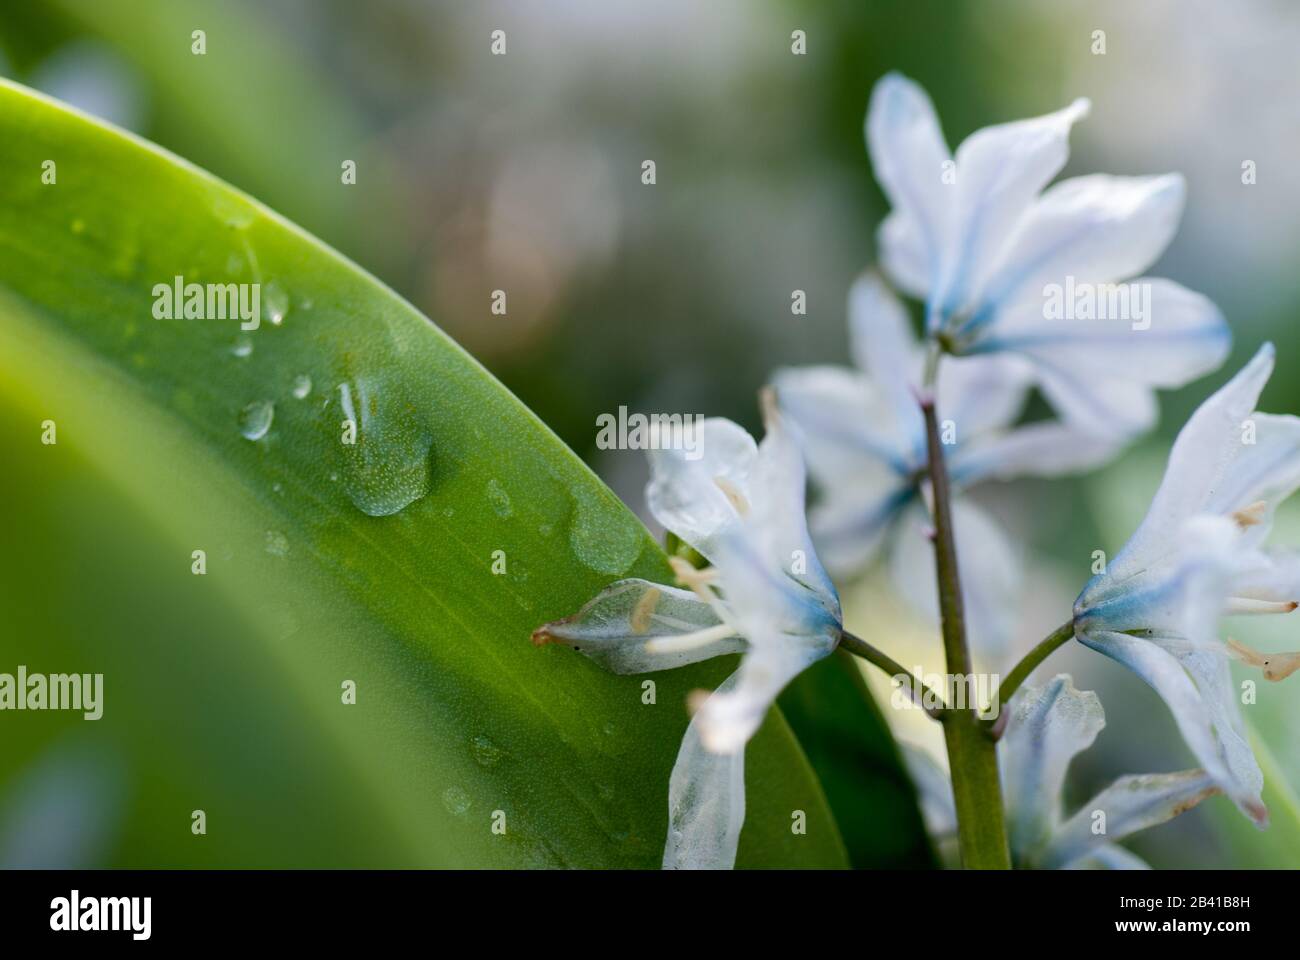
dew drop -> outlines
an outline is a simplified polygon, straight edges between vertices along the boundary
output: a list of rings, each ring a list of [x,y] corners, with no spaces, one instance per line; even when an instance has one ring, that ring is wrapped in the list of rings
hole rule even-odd
[[[485,736],[477,736],[471,742],[472,750],[475,760],[480,766],[489,767],[496,765],[501,758],[502,751]]]
[[[270,281],[262,286],[261,297],[264,317],[274,325],[280,325],[288,314],[290,307],[289,296],[282,286],[275,281]]]
[[[597,494],[581,489],[574,492],[574,510],[569,532],[570,546],[580,562],[595,572],[611,575],[622,574],[635,562],[643,547],[643,530],[629,514],[606,508]]]
[[[235,356],[241,358],[249,356],[253,351],[253,343],[250,337],[244,336],[240,336],[232,346],[230,352]]]
[[[495,513],[503,519],[511,516],[513,511],[509,495],[495,478],[488,481],[486,492],[487,498]]]
[[[239,230],[246,229],[256,217],[255,209],[250,202],[226,188],[214,186],[211,193],[211,207],[213,214],[227,227]]]
[[[249,440],[258,440],[265,436],[272,424],[274,413],[274,405],[269,401],[262,400],[250,403],[244,407],[239,416],[239,425],[240,433]]]
[[[404,402],[396,392],[382,387],[379,381],[364,376],[338,384],[341,417],[325,416],[339,460],[340,475],[347,494],[357,508],[371,516],[387,516],[397,513],[429,492],[431,482],[430,461],[432,435],[418,418],[412,405]],[[346,443],[345,422],[355,425],[355,442]]]
[[[268,554],[278,557],[286,557],[289,551],[289,543],[285,535],[279,531],[271,530],[267,530],[265,538],[265,549]]]
[[[457,786],[451,786],[442,793],[442,800],[444,805],[451,814],[458,816],[465,816],[472,804],[472,800],[465,790]]]
[[[292,390],[293,396],[298,399],[304,399],[310,394],[312,387],[312,381],[310,376],[304,374],[295,378]]]

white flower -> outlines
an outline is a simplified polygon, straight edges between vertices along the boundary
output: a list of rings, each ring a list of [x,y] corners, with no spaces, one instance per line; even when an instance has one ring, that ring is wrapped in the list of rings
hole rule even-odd
[[[1089,747],[1105,724],[1104,712],[1095,693],[1076,691],[1068,675],[1059,675],[1042,688],[1023,686],[1012,700],[1006,732],[998,747],[1009,843],[1015,867],[1033,869],[1089,868],[1147,869],[1142,860],[1118,845],[1117,841],[1136,832],[1165,822],[1220,791],[1213,778],[1201,770],[1122,776],[1065,819],[1063,790],[1067,769],[1074,756]],[[951,789],[947,776],[926,752],[907,746],[903,754],[920,794],[929,830],[936,836],[952,832],[956,826]],[[1104,815],[1104,832],[1094,829]]]
[[[1141,277],[1129,293],[1150,292],[1149,314],[1092,319],[1046,319],[1045,296],[1049,289],[1097,288],[1138,276],[1163,253],[1181,218],[1185,187],[1181,176],[1123,177],[1096,175],[1068,179],[1043,190],[1067,162],[1069,129],[1090,110],[1082,99],[1051,115],[979,129],[950,154],[929,98],[917,84],[892,73],[876,84],[867,116],[867,139],[875,174],[893,207],[878,233],[883,265],[898,287],[926,302],[928,332],[956,355],[1006,354],[1034,379],[1064,420],[1103,435],[1132,435],[1150,427],[1157,417],[1153,389],[1178,387],[1222,364],[1229,346],[1229,332],[1218,310],[1204,297],[1168,280]]]
[[[895,587],[920,610],[937,618],[933,552],[925,532],[929,517],[924,502],[928,486],[926,433],[918,398],[926,352],[913,336],[904,307],[877,276],[867,273],[854,284],[849,301],[851,355],[859,369],[828,366],[783,369],[773,379],[783,411],[797,427],[817,494],[809,520],[815,544],[830,570],[838,576],[859,571],[886,545]],[[1030,384],[1018,362],[995,354],[977,358],[946,357],[939,375],[936,406],[940,424],[952,442],[945,445],[947,467],[953,487],[967,487],[984,479],[1056,474],[1093,467],[1114,455],[1119,443],[1055,421],[1012,426],[1023,412]],[[972,640],[984,654],[997,658],[1012,634],[1019,574],[1019,560],[996,523],[972,503],[958,498],[953,506],[963,593]]]
[[[698,459],[675,447],[651,452],[652,478],[646,493],[654,517],[711,563],[702,571],[675,557],[674,568],[689,591],[630,578],[611,585],[572,617],[542,626],[534,634],[534,642],[569,645],[615,673],[640,673],[668,669],[730,653],[744,652],[739,668],[697,708],[687,730],[669,784],[669,827],[663,862],[664,868],[728,868],[733,866],[744,813],[744,749],[782,689],[804,668],[832,652],[841,637],[841,612],[837,594],[812,547],[804,517],[805,472],[798,447],[783,426],[769,393],[764,396],[765,439],[758,447],[746,431],[727,419],[704,421]]]
[[[1291,612],[1300,596],[1300,557],[1265,551],[1261,546],[1270,529],[1275,506],[1300,486],[1300,418],[1253,412],[1273,366],[1274,348],[1266,343],[1246,367],[1201,405],[1178,434],[1162,481],[1144,521],[1126,545],[1082,591],[1074,607],[1076,636],[1085,644],[1134,670],[1166,701],[1191,751],[1240,808],[1262,826],[1268,817],[1260,798],[1262,776],[1246,737],[1229,668],[1231,655],[1263,668],[1270,679],[1283,679],[1294,654],[1271,658],[1239,645],[1226,646],[1219,641],[1218,624],[1223,614]]]

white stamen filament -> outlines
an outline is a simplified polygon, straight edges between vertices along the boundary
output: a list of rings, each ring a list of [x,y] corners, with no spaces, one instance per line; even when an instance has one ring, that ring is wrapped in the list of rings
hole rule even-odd
[[[735,631],[728,624],[720,624],[681,635],[656,637],[646,641],[645,648],[647,653],[658,654],[667,654],[687,652],[735,635]]]
[[[1239,597],[1230,597],[1226,603],[1224,613],[1230,615],[1281,614],[1289,613],[1297,609],[1298,604],[1294,601],[1269,601]]]
[[[668,559],[679,584],[690,589],[701,599],[712,604],[716,597],[709,586],[717,577],[716,571],[712,568],[697,569],[688,561],[682,557],[673,556]]]
[[[721,490],[738,514],[742,517],[747,516],[750,511],[750,505],[742,492],[734,483],[724,476],[719,475],[713,478],[715,485]]]

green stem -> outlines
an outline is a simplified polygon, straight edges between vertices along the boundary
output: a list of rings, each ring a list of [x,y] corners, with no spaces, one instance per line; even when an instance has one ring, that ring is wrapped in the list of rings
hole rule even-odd
[[[1005,710],[1014,694],[1026,678],[1055,650],[1074,637],[1074,622],[1070,620],[1061,625],[1040,642],[1016,665],[999,686],[998,695],[999,702],[998,715],[992,726],[995,738],[1000,737],[1005,725]]]
[[[960,854],[963,866],[969,869],[1009,869],[1011,865],[1006,833],[995,742],[988,734],[975,709],[946,711],[944,728],[958,824]],[[927,435],[929,470],[934,505],[935,557],[944,648],[950,683],[960,684],[972,671],[965,630],[964,613],[953,528],[950,486],[937,423],[932,390],[921,400]]]
[[[847,631],[842,631],[839,648],[860,658],[878,667],[892,678],[907,677],[910,682],[908,691],[914,701],[924,709],[934,719],[943,720],[943,713],[947,708],[943,697],[896,661],[864,640]],[[939,705],[936,707],[926,706],[926,700]],[[917,689],[923,690],[924,694],[918,696]]]

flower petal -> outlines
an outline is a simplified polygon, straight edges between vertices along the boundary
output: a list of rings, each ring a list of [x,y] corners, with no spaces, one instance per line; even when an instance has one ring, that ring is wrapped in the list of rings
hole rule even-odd
[[[977,356],[950,356],[943,359],[937,379],[937,412],[940,419],[951,419],[957,430],[957,443],[961,445],[1013,423],[1023,411],[1033,377],[1033,367],[1022,358],[1011,354],[989,354]]]
[[[688,727],[670,777],[669,790],[669,825],[663,860],[663,869],[730,869],[734,867],[739,837],[745,814],[744,749],[723,756],[706,750],[700,736],[698,712]],[[739,673],[733,673],[710,698],[729,695],[738,682]]]
[[[915,296],[925,297],[939,277],[941,255],[945,250],[951,186],[943,184],[945,165],[952,161],[931,101],[919,85],[896,73],[887,74],[877,83],[873,91],[866,120],[866,138],[875,176],[894,209],[881,228],[882,263],[896,281]]]
[[[533,642],[539,645],[552,642],[574,648],[614,674],[634,674],[670,669],[746,649],[744,641],[723,625],[714,608],[691,592],[638,579],[626,579],[610,585],[573,616],[541,626],[533,633]]]
[[[1008,480],[1026,476],[1048,477],[1086,471],[1110,461],[1124,445],[1123,438],[1103,437],[1054,420],[1028,424],[1000,434],[977,439],[958,447],[949,463],[953,484],[969,486],[986,479]]]
[[[1131,435],[1149,428],[1155,420],[1154,388],[1177,388],[1221,365],[1230,347],[1230,330],[1218,309],[1210,300],[1167,279],[1141,278],[1119,288],[1114,309],[1107,303],[1104,319],[1048,319],[1044,302],[1029,302],[1003,312],[971,349],[976,352],[1009,351],[1022,355],[1032,363],[1041,388],[1063,419],[1102,435]]]
[[[1102,851],[1115,850],[1114,842],[1139,831],[1164,823],[1221,791],[1212,778],[1202,770],[1189,770],[1175,773],[1123,776],[1087,803],[1057,830],[1035,865],[1047,869],[1060,869],[1087,857],[1108,856]],[[1095,832],[1099,811],[1104,813],[1104,833]]]
[[[1079,638],[1084,644],[1131,669],[1158,693],[1169,708],[1187,745],[1203,768],[1245,814],[1260,825],[1267,823],[1267,812],[1259,798],[1261,782],[1252,777],[1237,779],[1221,738],[1214,725],[1216,712],[1177,657],[1152,641],[1117,633],[1081,633]],[[1232,758],[1240,773],[1240,757]]]
[[[982,293],[971,326],[977,326],[1004,305],[1014,304],[1023,297],[1042,305],[1045,285],[1066,283],[1067,276],[1079,282],[1105,284],[1137,276],[1150,267],[1170,243],[1181,217],[1187,188],[1180,174],[1147,177],[1087,176],[1065,180],[1047,189],[1029,208]]]
[[[881,267],[898,289],[919,300],[923,300],[928,296],[934,275],[926,235],[920,228],[917,219],[897,210],[887,215],[878,228],[877,243]]]
[[[1074,756],[1089,747],[1105,724],[1104,712],[1095,693],[1075,689],[1069,676],[1062,674],[1043,687],[1024,687],[1014,696],[1000,753],[1010,845],[1017,863],[1033,863],[1050,841],[1062,816],[1062,792],[1067,769]]]
[[[880,392],[865,376],[849,368],[830,366],[809,366],[778,369],[772,379],[782,409],[797,430],[810,472],[818,483],[826,483],[847,472],[867,470],[892,482],[901,473],[907,473],[914,469],[915,459],[912,444],[900,444],[898,432],[877,425],[893,425],[892,415]]]
[[[718,480],[743,493],[748,489],[749,475],[757,455],[757,446],[749,433],[729,419],[709,418],[703,422],[695,454],[674,443],[667,449],[651,449],[649,453],[652,476],[646,490],[649,510],[660,523],[710,560],[716,537],[738,524],[740,514]]]
[[[705,749],[715,753],[733,753],[741,750],[758,729],[778,695],[798,673],[833,650],[834,644],[805,643],[785,634],[751,638],[751,647],[742,660],[731,687],[714,693],[700,706],[693,719]]]
[[[715,477],[737,512],[737,522],[718,530],[709,540],[709,553],[727,610],[726,617],[751,643],[774,633],[830,651],[838,641],[841,617],[838,596],[813,547],[805,521],[804,493],[806,484],[802,455],[777,408],[773,391],[766,390],[761,394],[767,433],[741,486]]]
[[[1015,551],[997,523],[967,498],[953,501],[954,538],[958,545],[959,571],[970,643],[980,663],[988,668],[1000,666],[1007,653],[1008,644],[1014,632],[1021,579],[1021,565]],[[937,624],[939,615],[933,544],[928,534],[929,518],[919,505],[906,510],[898,526],[890,557],[891,577],[896,590],[919,613]]]
[[[1184,522],[1181,529],[1164,544],[1160,552],[1152,551],[1148,565],[1137,569],[1111,561],[1104,571],[1090,580],[1074,605],[1075,625],[1080,632],[1110,631],[1177,638],[1187,646],[1196,645],[1222,650],[1215,630],[1231,589],[1242,573],[1266,562],[1260,552],[1243,548],[1240,528],[1229,518],[1200,514]]]
[[[1091,105],[1081,98],[1066,108],[1046,116],[987,127],[970,135],[956,151],[956,196],[948,247],[942,258],[944,269],[933,302],[940,318],[964,312],[972,305],[972,294],[983,288],[989,271],[999,260],[1013,231],[1044,186],[1062,169],[1068,156],[1068,136],[1072,124],[1086,115]]]
[[[1273,369],[1274,351],[1271,344],[1264,344],[1248,364],[1198,408],[1181,429],[1171,451],[1162,482],[1141,525],[1122,550],[1109,562],[1107,575],[1119,582],[1152,567],[1168,555],[1186,521],[1204,511],[1246,450],[1242,425],[1255,409],[1259,396]]]
[[[915,462],[924,456],[925,428],[916,390],[921,378],[924,355],[912,332],[909,318],[902,304],[874,273],[866,273],[854,283],[849,297],[850,349],[855,362],[868,376],[884,403],[883,418],[873,420],[873,428],[885,431],[892,437],[896,448],[908,452],[905,462]]]
[[[751,514],[742,521],[761,556],[772,558],[783,574],[811,591],[838,625],[840,614],[838,595],[815,550],[807,527],[805,501],[807,481],[803,454],[794,432],[787,425],[777,405],[775,393],[768,387],[761,395],[765,434],[759,446],[750,478]]]
[[[1258,545],[1268,536],[1276,507],[1300,486],[1300,418],[1289,415],[1275,415],[1255,412],[1237,425],[1235,432],[1236,445],[1229,448],[1233,455],[1230,465],[1223,472],[1203,508],[1206,512],[1227,516],[1255,504],[1264,503],[1264,509],[1252,518],[1243,538],[1246,545]]]
[[[1065,869],[1147,870],[1152,869],[1148,863],[1130,851],[1116,844],[1101,844],[1088,855],[1070,863]]]
[[[902,506],[914,495],[907,477],[914,468],[907,460],[912,454],[899,451],[894,437],[881,434],[872,427],[888,416],[878,394],[861,374],[843,368],[809,367],[779,370],[773,379],[782,408],[798,435],[815,486],[815,499],[809,518],[812,537],[822,561],[833,573],[849,575],[868,564]]]
[[[1232,679],[1229,660],[1224,649],[1195,644],[1189,648],[1175,649],[1166,646],[1192,678],[1206,705],[1232,782],[1240,785],[1239,794],[1250,799],[1241,808],[1261,825],[1267,823],[1267,813],[1259,799],[1263,786],[1263,776],[1248,739],[1240,709],[1237,689]]]

